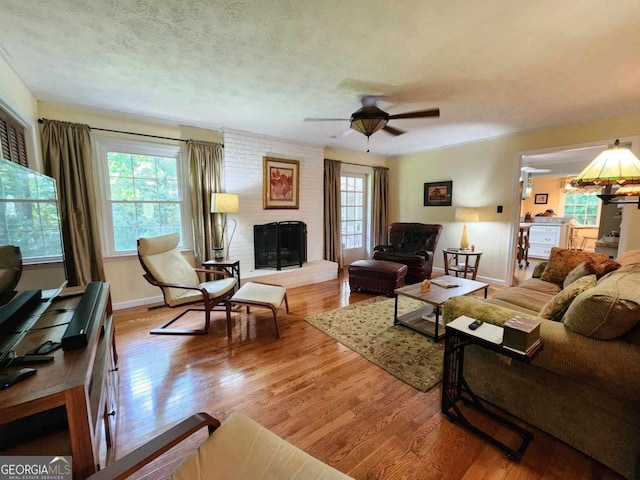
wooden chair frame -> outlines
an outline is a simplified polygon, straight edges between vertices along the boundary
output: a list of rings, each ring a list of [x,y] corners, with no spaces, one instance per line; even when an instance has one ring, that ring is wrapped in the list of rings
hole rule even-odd
[[[201,429],[206,426],[210,435],[220,426],[220,422],[206,413],[201,412],[193,415],[182,421],[157,437],[148,442],[89,477],[90,480],[121,480],[126,478]]]

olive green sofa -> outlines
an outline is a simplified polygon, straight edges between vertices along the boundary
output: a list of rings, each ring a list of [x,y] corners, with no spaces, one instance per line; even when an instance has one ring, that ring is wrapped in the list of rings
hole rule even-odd
[[[455,297],[444,304],[444,321],[448,322],[463,315],[499,325],[516,315],[541,318],[540,336],[544,343],[542,350],[529,365],[474,346],[466,349],[464,370],[467,381],[478,396],[592,457],[628,479],[640,479],[640,250],[628,251],[615,260],[622,266],[594,281],[595,275],[585,275],[574,283],[564,286],[567,275],[575,273],[577,259],[560,270],[560,278],[532,278],[487,300],[476,297]],[[556,260],[568,252],[557,249],[546,266],[547,273],[556,252]],[[547,316],[552,312],[558,321],[542,319],[541,312]],[[571,292],[579,282],[584,286]],[[558,302],[564,295],[569,301]]]

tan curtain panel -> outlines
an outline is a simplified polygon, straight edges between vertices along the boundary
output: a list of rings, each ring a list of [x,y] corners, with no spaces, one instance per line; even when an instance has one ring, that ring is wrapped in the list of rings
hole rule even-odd
[[[211,193],[223,192],[223,148],[220,144],[198,141],[188,140],[189,160],[189,170],[194,237],[194,253],[198,264],[213,258],[213,246],[222,244],[220,224],[223,218],[222,214],[211,214]]]
[[[91,151],[90,129],[88,125],[75,124],[44,119],[41,138],[45,172],[56,180],[59,198],[66,273],[69,286],[85,285],[93,281],[105,281],[95,203]]]
[[[324,259],[338,263],[338,269],[343,269],[342,241],[341,240],[341,200],[340,196],[341,162],[332,160],[325,159],[324,164]]]
[[[384,167],[373,167],[372,204],[372,226],[371,230],[372,236],[372,245],[384,245],[388,243],[388,219],[387,215],[388,203],[388,169]]]

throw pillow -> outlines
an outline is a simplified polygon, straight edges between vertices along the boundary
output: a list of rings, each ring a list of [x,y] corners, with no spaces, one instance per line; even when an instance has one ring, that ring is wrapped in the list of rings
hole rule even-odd
[[[594,266],[594,270],[597,277],[599,279],[607,274],[620,268],[621,265],[617,261],[608,260],[608,261],[597,264]]]
[[[618,338],[631,332],[640,322],[640,271],[631,272],[619,270],[609,274],[598,281],[597,286],[582,293],[571,303],[563,318],[563,322],[568,329],[586,336],[602,340]]]
[[[619,255],[615,260],[624,267],[636,265],[640,265],[640,249],[633,250],[629,250]]]
[[[592,274],[578,279],[562,290],[557,294],[544,306],[540,312],[540,317],[554,321],[560,321],[567,310],[575,298],[584,291],[596,286],[596,276]]]
[[[546,268],[548,264],[548,261],[543,261],[536,265],[532,274],[532,278],[540,278],[542,274]]]
[[[563,283],[563,288],[565,288],[575,281],[587,275],[591,275],[596,273],[595,268],[595,262],[591,259],[587,259],[579,264],[572,270],[568,273]]]
[[[562,285],[569,272],[586,259],[593,259],[596,264],[610,260],[608,256],[609,255],[578,250],[573,250],[556,247],[553,247],[550,254],[549,263],[542,275],[541,280]]]

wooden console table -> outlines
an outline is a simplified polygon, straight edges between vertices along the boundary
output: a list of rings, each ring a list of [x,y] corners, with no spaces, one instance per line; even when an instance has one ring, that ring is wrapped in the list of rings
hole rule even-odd
[[[59,349],[46,354],[55,357],[53,362],[28,366],[37,369],[36,374],[0,392],[0,436],[9,446],[0,451],[0,455],[72,455],[73,479],[84,479],[115,458],[115,413],[118,386],[117,359],[109,284],[101,282],[87,330],[88,345],[81,349],[65,351]],[[83,294],[82,290],[68,289],[53,301],[22,340],[15,347],[16,354],[21,355],[48,340],[60,341]],[[51,425],[53,418],[58,418],[57,424]]]

